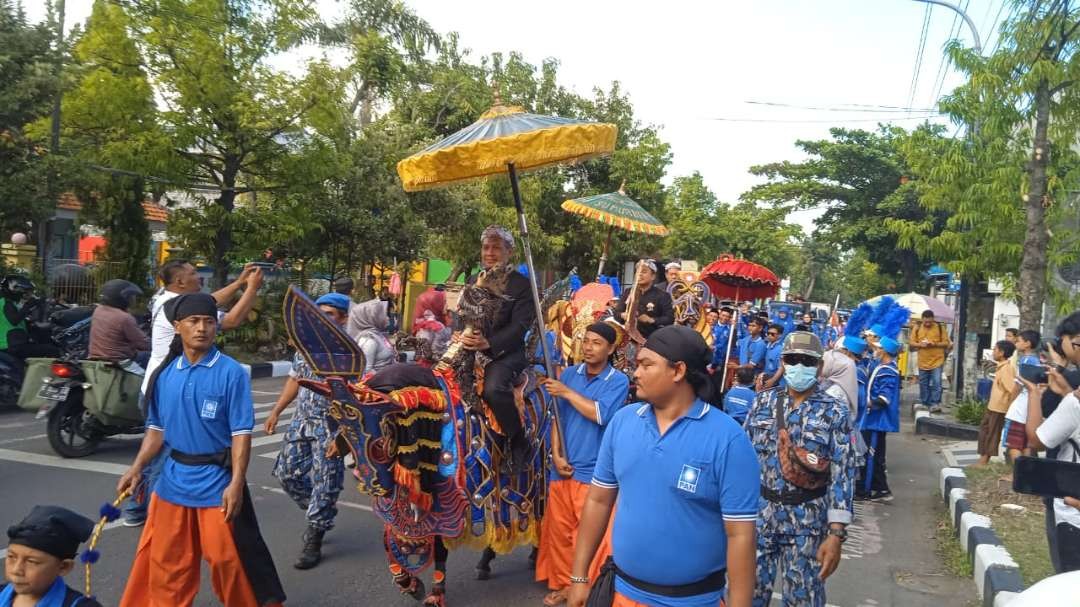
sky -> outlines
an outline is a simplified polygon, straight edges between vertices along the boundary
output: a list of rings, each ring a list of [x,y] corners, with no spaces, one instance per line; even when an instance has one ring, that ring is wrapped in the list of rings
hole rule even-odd
[[[535,4],[502,3],[480,0],[405,0],[439,32],[456,31],[475,58],[492,52],[517,50],[534,65],[551,56],[560,60],[560,82],[583,96],[619,80],[643,123],[658,125],[662,138],[672,146],[673,160],[666,180],[699,171],[720,199],[731,203],[760,180],[747,171],[752,165],[804,158],[795,145],[796,140],[826,138],[831,126],[873,129],[880,120],[911,128],[925,119],[948,123],[930,112],[937,98],[961,82],[961,77],[942,61],[944,44],[953,36],[970,46],[973,38],[946,7],[930,8],[924,45],[922,33],[928,5],[916,0],[667,0],[550,0]],[[1003,0],[953,0],[965,5],[988,51],[995,45],[998,24],[1010,11]],[[93,0],[67,0],[68,24],[87,19]],[[315,0],[324,19],[332,21],[343,13],[346,4],[337,0]],[[788,218],[810,232],[817,212],[801,212]],[[23,1],[32,20],[44,15],[43,0]],[[304,54],[279,59],[286,68],[302,66]],[[881,111],[881,106],[916,109]],[[923,60],[915,77],[921,47]],[[749,101],[799,107],[753,104]]]

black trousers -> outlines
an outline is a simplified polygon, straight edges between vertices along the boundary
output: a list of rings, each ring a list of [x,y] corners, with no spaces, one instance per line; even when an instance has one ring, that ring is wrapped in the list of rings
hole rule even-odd
[[[1051,543],[1051,551],[1057,550],[1056,558],[1052,558],[1057,573],[1062,573],[1080,570],[1080,529],[1068,523],[1060,522],[1055,528],[1056,541]]]
[[[485,367],[484,376],[483,399],[490,408],[502,429],[507,440],[512,441],[516,440],[522,432],[522,424],[515,400],[513,390],[515,381],[529,364],[523,350],[492,361]]]
[[[886,432],[880,431],[862,430],[863,437],[868,447],[873,450],[873,455],[868,451],[866,464],[861,472],[856,491],[863,493],[874,491],[890,491],[887,480],[886,461],[887,449]],[[869,487],[866,483],[869,476]]]

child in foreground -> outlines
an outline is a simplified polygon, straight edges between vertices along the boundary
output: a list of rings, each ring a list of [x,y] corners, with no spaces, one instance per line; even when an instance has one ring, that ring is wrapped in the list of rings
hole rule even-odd
[[[29,515],[19,523],[8,528],[9,543],[5,560],[6,584],[0,586],[0,607],[101,607],[100,603],[67,586],[62,578],[73,569],[79,545],[89,539],[94,527],[94,522],[61,506],[34,506]]]

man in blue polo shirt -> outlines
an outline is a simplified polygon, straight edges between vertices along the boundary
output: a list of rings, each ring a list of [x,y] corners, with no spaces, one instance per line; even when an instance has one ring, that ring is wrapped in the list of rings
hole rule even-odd
[[[583,363],[565,370],[560,381],[544,380],[543,385],[551,395],[557,398],[561,433],[552,433],[556,445],[552,450],[554,469],[551,473],[538,557],[536,563],[536,581],[546,581],[551,592],[545,599],[545,605],[565,602],[565,591],[568,586],[574,553],[573,540],[577,535],[581,515],[586,500],[605,427],[625,402],[629,388],[629,378],[610,365],[609,360],[616,347],[617,335],[615,329],[607,323],[597,322],[587,328],[582,343]],[[591,574],[595,574],[611,549],[605,545],[594,558]],[[566,459],[558,454],[564,450]],[[565,449],[556,446],[561,443]]]
[[[767,344],[761,337],[764,323],[756,317],[751,320],[748,330],[748,334],[739,340],[739,368],[751,368],[756,375],[764,370]]]
[[[201,558],[209,563],[213,588],[219,600],[230,607],[261,607],[280,604],[286,599],[269,552],[261,537],[245,479],[250,453],[254,414],[247,374],[237,362],[219,352],[214,345],[217,328],[216,301],[206,293],[182,294],[166,305],[165,313],[177,332],[168,355],[149,380],[146,434],[133,466],[121,477],[116,490],[122,493],[137,487],[143,470],[166,444],[170,450],[151,497],[149,513],[120,607],[190,607],[199,593]]]
[[[781,358],[784,334],[784,327],[776,322],[768,326],[766,333],[766,350],[764,367],[758,391],[783,385],[783,367],[781,363]]]
[[[707,366],[711,352],[700,335],[688,327],[670,326],[654,332],[639,352],[634,378],[638,396],[646,401],[625,407],[613,417],[603,438],[578,534],[568,602],[571,607],[582,607],[589,593],[588,567],[603,537],[613,508],[615,512],[612,534],[613,560],[609,560],[596,584],[598,592],[610,595],[613,607],[717,607],[727,589],[728,607],[750,607],[754,581],[755,543],[754,523],[757,517],[760,477],[757,460],[747,437],[737,423],[704,401],[711,395]]]

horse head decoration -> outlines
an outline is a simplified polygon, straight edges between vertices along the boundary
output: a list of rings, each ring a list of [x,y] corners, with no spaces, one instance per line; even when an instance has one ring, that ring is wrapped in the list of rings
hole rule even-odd
[[[346,333],[324,316],[307,295],[291,287],[284,298],[284,317],[289,337],[321,380],[301,382],[303,386],[327,397],[330,403],[327,422],[337,456],[352,455],[359,491],[373,497],[373,511],[384,521],[384,543],[392,575],[401,592],[432,606],[445,606],[445,565],[447,549],[463,545],[505,553],[522,544],[536,544],[546,489],[545,466],[550,424],[548,398],[531,375],[525,377],[518,389],[518,404],[526,434],[535,451],[524,471],[513,475],[502,466],[502,438],[493,417],[481,400],[480,356],[454,344],[433,368],[401,363],[365,376],[363,354]],[[499,284],[505,285],[506,274],[497,268],[464,289],[458,311],[468,332],[483,331],[503,300]],[[431,593],[427,595],[418,574],[433,563],[436,569]]]

